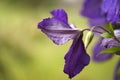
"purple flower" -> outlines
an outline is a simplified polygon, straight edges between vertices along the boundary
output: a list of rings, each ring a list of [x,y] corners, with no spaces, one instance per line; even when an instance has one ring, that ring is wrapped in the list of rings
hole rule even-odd
[[[100,62],[103,61],[107,60],[112,58],[113,54],[106,53],[102,54],[98,54],[103,50],[108,48],[119,47],[120,47],[120,43],[113,38],[102,38],[101,40],[97,42],[97,43],[93,49],[93,60],[96,61]],[[116,29],[118,30],[114,30],[114,33],[117,39],[120,40],[120,29]],[[119,55],[120,55],[120,52],[115,53]]]
[[[43,21],[38,24],[38,28],[42,30],[41,31],[45,33],[54,43],[60,45],[58,44],[63,44],[72,39],[73,39],[73,42],[69,50],[65,56],[65,61],[64,72],[69,75],[69,78],[72,78],[73,77],[82,71],[82,70],[85,66],[89,64],[90,58],[88,54],[86,52],[83,41],[82,40],[83,32],[78,30],[79,29],[76,29],[74,25],[70,25],[68,24],[68,20],[66,12],[62,9],[56,9],[58,10],[53,10],[51,13],[53,17],[51,18],[47,18],[43,20]]]
[[[81,12],[82,15],[87,17],[89,20],[91,26],[101,26],[110,22],[115,23],[119,22],[120,20],[120,0],[85,0],[82,11]]]
[[[114,80],[120,80],[120,60],[119,60],[116,67],[114,71]]]

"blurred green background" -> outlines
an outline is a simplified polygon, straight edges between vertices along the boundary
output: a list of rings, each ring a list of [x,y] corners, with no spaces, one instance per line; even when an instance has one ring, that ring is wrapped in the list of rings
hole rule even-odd
[[[49,13],[51,10],[59,8],[64,8],[67,12],[69,16],[69,21],[70,23],[74,23],[79,29],[84,28],[88,26],[87,21],[86,19],[79,15],[80,8],[82,3],[82,0],[0,0],[0,80],[68,80],[68,76],[67,75],[63,73],[64,61],[64,56],[65,54],[68,50],[71,44],[71,41],[70,41],[64,45],[58,46],[54,44],[53,43],[50,39],[38,29],[37,28],[37,24],[43,19],[51,16]],[[117,61],[117,57],[115,56],[112,60],[102,63],[96,63],[91,60],[91,62],[82,72],[72,79],[73,80],[112,80],[114,68]],[[88,49],[89,54],[91,57],[92,43]]]

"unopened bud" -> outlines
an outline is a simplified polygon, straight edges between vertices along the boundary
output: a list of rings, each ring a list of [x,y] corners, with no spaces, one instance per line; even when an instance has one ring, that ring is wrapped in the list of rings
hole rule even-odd
[[[94,33],[91,31],[89,31],[86,35],[85,40],[84,44],[85,42],[85,44],[86,49],[91,42],[94,36]]]

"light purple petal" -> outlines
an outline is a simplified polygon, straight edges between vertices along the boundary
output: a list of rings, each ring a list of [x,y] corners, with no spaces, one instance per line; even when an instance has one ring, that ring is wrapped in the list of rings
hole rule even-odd
[[[63,22],[68,23],[68,19],[67,14],[63,9],[59,9],[51,11],[51,13],[53,16],[55,18],[62,21]]]
[[[105,61],[111,59],[113,55],[108,53],[100,54],[99,54],[102,50],[106,49],[101,46],[102,42],[102,40],[101,40],[99,41],[98,42],[93,49],[93,60],[99,62]]]
[[[75,28],[68,25],[68,23],[62,22],[64,21],[57,19],[59,18],[52,17],[54,18],[47,18],[43,20],[43,21],[38,24],[38,28],[42,29],[40,30],[42,31],[52,40],[53,40],[54,43],[60,45],[58,44],[63,44],[70,40],[70,39],[74,39],[79,33],[80,31]]]
[[[116,66],[114,73],[114,80],[120,80],[120,60],[119,60]]]
[[[86,52],[82,39],[82,34],[78,39],[74,39],[73,43],[70,48],[68,52],[65,56],[65,59],[64,72],[69,75],[69,78],[72,78],[76,75],[81,72],[83,68],[89,64],[90,58],[88,54]]]

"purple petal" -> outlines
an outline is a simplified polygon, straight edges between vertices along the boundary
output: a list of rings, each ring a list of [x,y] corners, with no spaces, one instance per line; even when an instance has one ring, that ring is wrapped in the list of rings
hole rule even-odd
[[[120,80],[120,60],[119,60],[115,69],[114,74],[114,80]]]
[[[102,11],[107,15],[107,19],[108,21],[117,22],[120,20],[119,13],[120,8],[117,6],[120,6],[120,0],[104,0],[102,5],[101,6]],[[111,5],[112,5],[112,6],[111,7]]]
[[[86,52],[82,39],[82,34],[78,39],[74,39],[73,43],[70,48],[68,52],[65,56],[65,59],[64,72],[69,75],[69,78],[72,78],[76,75],[81,72],[83,68],[89,64],[90,58],[88,54]]]
[[[101,14],[100,10],[101,12],[100,7],[103,0],[85,0],[84,5],[83,3],[83,8],[81,13],[84,17],[85,16],[89,18],[93,18],[91,19],[95,18],[99,18],[103,16]]]
[[[69,23],[65,23],[58,19],[54,18],[48,18],[46,19],[45,19],[41,22],[38,24],[38,28],[39,28],[52,40],[54,40],[52,41],[56,44],[63,44],[70,40],[70,39],[74,39],[76,36],[77,35],[78,35],[80,31],[79,31],[74,27],[72,25],[72,27],[67,24]]]
[[[63,22],[68,23],[67,13],[62,9],[59,9],[51,11],[51,13],[53,16],[55,18],[62,21]]]
[[[108,53],[100,54],[99,54],[102,50],[106,49],[101,46],[102,42],[102,40],[101,40],[99,41],[98,42],[93,49],[93,60],[99,62],[105,61],[111,59],[113,55]]]
[[[105,17],[100,17],[102,18],[90,19],[89,20],[90,26],[102,26],[107,23],[109,22],[107,21],[106,21]]]
[[[109,9],[111,6],[111,4],[113,8],[113,5],[114,1],[116,2],[116,0],[109,0],[103,0],[103,4],[101,4],[101,8],[104,13],[105,11],[105,13],[109,11]]]
[[[108,23],[106,19],[106,17],[101,11],[101,4],[103,0],[85,0],[82,11],[81,10],[81,14],[89,19],[90,26],[102,26],[107,23]]]
[[[110,22],[115,23],[120,22],[120,0],[85,0],[81,14],[86,17],[90,19],[90,21],[93,21],[89,23],[92,25],[99,26],[109,23],[107,22]]]

